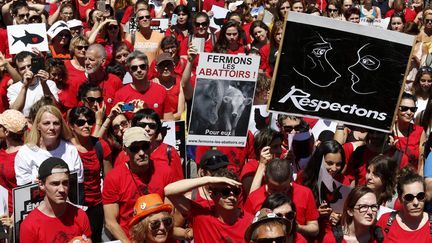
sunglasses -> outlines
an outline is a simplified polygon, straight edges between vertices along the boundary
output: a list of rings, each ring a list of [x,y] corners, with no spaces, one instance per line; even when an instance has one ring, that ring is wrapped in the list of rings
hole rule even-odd
[[[139,21],[143,20],[145,18],[147,20],[151,19],[151,16],[149,15],[143,15],[145,16],[141,16],[137,17]]]
[[[195,26],[198,27],[202,26],[203,27],[208,27],[209,23],[210,22],[200,22],[202,23],[198,22],[195,22]]]
[[[420,67],[419,70],[421,72],[427,72],[432,73],[432,68],[428,66],[422,66],[424,67]]]
[[[254,242],[259,243],[285,243],[286,241],[286,236],[279,236],[281,237],[269,238],[261,238],[253,240]]]
[[[370,208],[372,212],[377,212],[379,208],[379,205],[377,204],[368,205],[366,204],[361,204],[357,207],[354,207],[354,209],[356,209],[361,213],[366,213],[368,210]]]
[[[424,201],[426,196],[425,192],[422,192],[418,193],[418,194],[414,196],[413,194],[405,194],[403,197],[404,201],[409,202],[411,202],[415,199],[413,198],[417,198],[418,201]]]
[[[74,47],[79,50],[84,50],[82,49],[87,50],[88,48],[88,46],[87,45],[83,46],[81,45],[77,45],[79,46]]]
[[[87,97],[85,98],[88,103],[95,103],[93,102],[101,103],[103,101],[103,97]]]
[[[240,195],[241,191],[242,190],[238,187],[224,187],[226,188],[218,189],[213,189],[214,192],[222,195],[222,197],[227,197],[231,195],[231,193],[236,197]]]
[[[275,214],[279,217],[285,218],[291,221],[295,219],[295,212],[293,211],[288,212],[283,214],[281,213],[277,213]]]
[[[155,129],[157,128],[157,124],[155,123],[139,122],[135,125],[139,127],[146,128],[147,126],[151,129]]]
[[[111,25],[106,28],[109,30],[117,30],[118,29],[118,25]]]
[[[126,127],[128,125],[128,121],[126,120],[124,120],[119,123],[121,124],[117,124],[112,126],[113,130],[117,130],[121,128],[119,127]]]
[[[136,72],[138,69],[138,68],[144,71],[146,70],[147,66],[147,64],[143,64],[139,65],[136,65],[130,66],[130,68],[132,72]]]
[[[27,18],[29,18],[30,14],[28,13],[26,14],[22,14],[18,15],[18,18],[22,19]]]
[[[42,18],[39,16],[33,16],[29,18],[29,22],[32,23],[40,23],[42,22]]]
[[[144,142],[140,143],[135,143],[129,146],[128,149],[133,153],[137,153],[142,150],[143,151],[147,151],[150,147],[150,143],[148,142]]]
[[[330,9],[329,7],[328,12],[337,12],[339,10],[337,9]]]
[[[399,108],[401,112],[407,112],[409,110],[413,113],[415,113],[416,112],[418,108],[416,107],[400,106]]]
[[[432,23],[432,19],[425,19],[425,21],[424,19],[425,23]]]
[[[297,131],[301,131],[299,130],[303,127],[301,125],[297,125],[295,126],[283,126],[284,131],[288,133],[290,133],[294,130]]]
[[[77,119],[74,123],[78,126],[80,127],[85,125],[86,123],[91,126],[95,123],[95,121],[91,119],[86,120],[84,119]]]
[[[151,230],[154,231],[158,230],[160,227],[162,222],[166,229],[167,228],[171,228],[173,223],[173,219],[171,217],[167,217],[162,219],[150,221],[149,224]]]

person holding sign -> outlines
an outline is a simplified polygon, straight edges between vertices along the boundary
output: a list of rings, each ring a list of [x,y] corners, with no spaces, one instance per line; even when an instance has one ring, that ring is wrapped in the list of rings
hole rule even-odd
[[[87,216],[83,210],[78,208],[67,202],[67,198],[69,190],[69,179],[70,171],[67,163],[63,160],[59,158],[51,157],[42,162],[38,171],[39,188],[45,193],[44,199],[39,206],[35,209],[25,218],[20,227],[20,242],[67,242],[76,237],[81,237],[82,242],[90,242],[91,232],[89,220]]]

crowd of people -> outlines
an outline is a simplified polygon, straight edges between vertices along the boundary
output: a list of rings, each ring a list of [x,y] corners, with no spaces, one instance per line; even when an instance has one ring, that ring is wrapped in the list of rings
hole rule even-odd
[[[314,242],[336,243],[347,242],[432,242],[432,135],[432,49],[432,7],[419,0],[338,0],[320,1],[288,0],[200,1],[188,0],[117,0],[107,1],[85,0],[58,0],[54,2],[16,0],[1,2],[0,55],[0,71],[2,80],[0,86],[0,185],[8,191],[8,200],[0,219],[9,242],[101,242],[118,240],[122,242],[255,242],[259,243]],[[248,130],[246,147],[187,146],[187,160],[181,158],[176,148],[163,142],[167,132],[162,122],[183,120],[188,121],[196,80],[199,52],[261,56],[260,68],[253,102],[253,106],[266,105],[269,98],[270,85],[282,41],[284,22],[290,10],[378,28],[374,25],[388,19],[388,30],[417,35],[394,125],[390,134],[334,122],[324,128],[319,128],[330,121],[272,113],[274,124],[263,118]],[[47,53],[35,48],[10,55],[7,26],[37,24],[46,24],[49,43]],[[12,189],[36,182],[44,199],[19,223],[14,222],[14,203]],[[341,195],[336,187],[324,189],[321,181],[323,170],[337,183],[351,189],[346,195]],[[71,174],[77,174],[79,196],[73,205],[70,201]],[[227,8],[226,19],[215,19],[212,6]],[[166,30],[155,20],[168,19],[169,25]],[[221,29],[209,26],[212,17]],[[335,207],[337,201],[342,200],[343,210]],[[184,165],[197,165],[196,171]],[[328,192],[331,198],[322,200]]]

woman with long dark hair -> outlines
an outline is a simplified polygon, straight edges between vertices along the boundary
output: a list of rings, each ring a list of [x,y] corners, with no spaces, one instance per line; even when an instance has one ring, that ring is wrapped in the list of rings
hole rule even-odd
[[[245,53],[247,52],[246,46],[242,44],[241,37],[243,30],[238,22],[234,21],[235,20],[230,20],[222,26],[219,37],[213,49],[213,52],[218,53],[234,54]]]
[[[173,13],[177,15],[177,21],[176,25],[171,25],[167,30],[165,34],[167,36],[174,36],[180,44],[184,39],[187,39],[189,34],[190,33],[192,29],[192,25],[191,16],[189,9],[184,5],[179,5],[175,8]]]
[[[260,65],[260,69],[264,71],[266,73],[271,77],[273,76],[273,72],[276,61],[280,43],[281,43],[283,33],[283,29],[284,23],[281,21],[276,21],[273,25],[271,32],[270,41],[270,45],[266,45],[261,48],[260,52],[261,60]]]

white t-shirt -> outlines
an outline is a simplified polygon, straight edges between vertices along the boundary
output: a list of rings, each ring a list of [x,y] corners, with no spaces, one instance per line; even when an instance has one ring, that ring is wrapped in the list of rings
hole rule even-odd
[[[42,149],[37,146],[33,146],[25,145],[21,147],[17,154],[15,158],[15,164],[14,166],[16,175],[17,185],[22,185],[34,182],[38,175],[39,166],[48,158],[55,157],[63,159],[68,165],[71,173],[78,172],[78,182],[81,183],[83,182],[83,165],[81,159],[75,146],[72,144],[63,140],[61,140],[60,144],[56,149],[49,151]]]
[[[29,86],[26,94],[26,98],[24,106],[22,112],[25,116],[28,116],[29,114],[30,109],[34,103],[41,99],[44,95],[42,87],[38,78],[37,78],[35,84]],[[10,105],[12,105],[15,101],[21,90],[23,85],[22,81],[15,83],[8,87],[7,92],[7,96],[9,104]],[[55,82],[50,80],[47,80],[47,84],[51,92],[54,96],[57,101],[58,101],[58,96],[59,90],[56,86]]]

